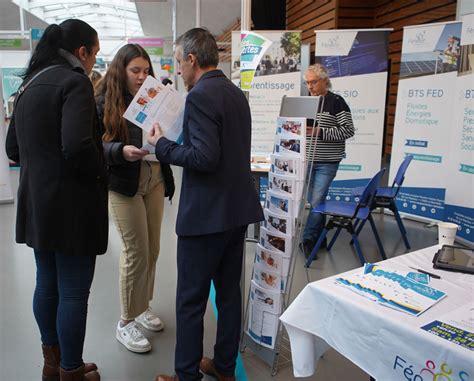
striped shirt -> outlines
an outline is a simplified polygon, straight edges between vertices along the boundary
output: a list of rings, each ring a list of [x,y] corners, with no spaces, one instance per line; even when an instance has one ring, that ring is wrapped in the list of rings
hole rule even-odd
[[[324,101],[323,110],[319,117],[319,125],[321,128],[321,137],[317,138],[317,145],[315,149],[315,143],[316,137],[307,136],[306,149],[307,161],[328,162],[340,162],[345,156],[345,140],[354,136],[354,127],[350,110],[344,99],[340,96],[329,91],[324,97]],[[308,127],[313,126],[313,120],[308,119],[307,124]]]

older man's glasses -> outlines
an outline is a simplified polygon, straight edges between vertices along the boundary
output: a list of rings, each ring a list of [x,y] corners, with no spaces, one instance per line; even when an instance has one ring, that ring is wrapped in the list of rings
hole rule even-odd
[[[316,86],[317,84],[321,79],[316,79],[318,80],[304,81],[304,84],[307,88]]]

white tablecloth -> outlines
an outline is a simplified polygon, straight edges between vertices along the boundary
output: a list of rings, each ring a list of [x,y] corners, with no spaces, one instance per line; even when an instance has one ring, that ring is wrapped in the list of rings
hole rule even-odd
[[[381,381],[399,380],[474,381],[474,352],[419,328],[437,319],[444,314],[474,300],[474,275],[432,269],[432,259],[439,246],[434,246],[381,262],[384,267],[409,271],[408,266],[424,269],[441,276],[441,279],[431,279],[430,285],[447,293],[446,297],[430,309],[417,317],[380,305],[334,283],[334,279],[341,274],[308,284],[288,308],[281,317],[290,337],[294,373],[295,377],[306,377],[313,374],[320,356],[331,346],[373,377]],[[356,269],[344,274],[349,274],[362,269]]]

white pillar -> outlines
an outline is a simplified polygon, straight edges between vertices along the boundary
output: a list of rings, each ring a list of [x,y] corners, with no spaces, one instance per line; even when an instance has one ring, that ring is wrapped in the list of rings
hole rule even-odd
[[[201,0],[196,0],[196,27],[201,27]]]
[[[252,1],[250,0],[241,0],[241,30],[250,30],[251,28],[251,7]]]
[[[176,48],[177,32],[177,0],[173,0],[172,9],[172,25],[173,45],[173,51],[174,53]],[[175,58],[174,59],[174,85],[177,90],[178,88],[178,83],[177,85],[178,80],[177,69],[177,62]]]
[[[20,18],[20,25],[22,34],[22,38],[24,38],[25,30],[24,14],[23,1],[24,0],[20,0],[19,6]]]

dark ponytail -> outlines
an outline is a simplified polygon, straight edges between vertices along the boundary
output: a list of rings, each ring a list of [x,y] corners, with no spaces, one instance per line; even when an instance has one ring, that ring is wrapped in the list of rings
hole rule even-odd
[[[50,24],[46,29],[43,34],[43,35],[35,49],[29,62],[28,67],[23,75],[23,79],[27,77],[33,72],[37,70],[46,66],[56,58],[58,57],[58,51],[60,47],[62,38],[62,32],[60,27],[56,24]]]
[[[23,78],[30,76],[33,72],[61,61],[59,50],[61,48],[72,54],[81,46],[85,46],[89,54],[97,41],[97,32],[90,25],[83,21],[76,19],[68,19],[58,25],[54,24],[49,25],[44,32],[30,60],[28,67],[23,75]]]

